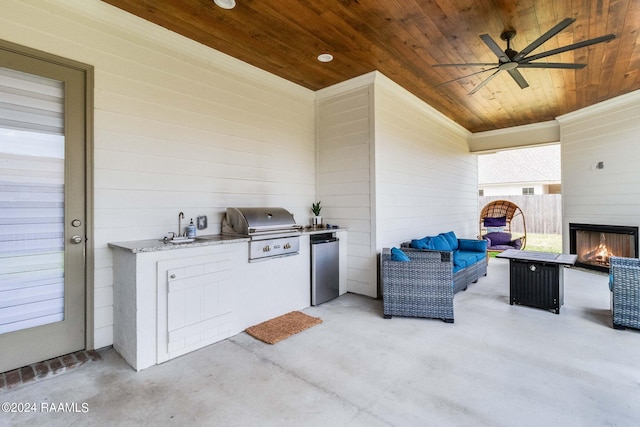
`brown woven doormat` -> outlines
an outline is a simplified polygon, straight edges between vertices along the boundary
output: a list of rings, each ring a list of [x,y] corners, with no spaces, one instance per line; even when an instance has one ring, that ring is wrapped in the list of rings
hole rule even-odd
[[[298,311],[294,311],[250,327],[245,330],[245,332],[257,339],[269,344],[274,344],[302,331],[322,322],[321,319],[310,316]]]

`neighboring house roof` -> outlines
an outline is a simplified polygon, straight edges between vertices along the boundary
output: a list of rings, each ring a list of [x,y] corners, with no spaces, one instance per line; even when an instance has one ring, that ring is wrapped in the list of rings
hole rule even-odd
[[[496,153],[478,156],[478,179],[479,185],[531,182],[561,183],[560,145],[545,146],[501,151]]]

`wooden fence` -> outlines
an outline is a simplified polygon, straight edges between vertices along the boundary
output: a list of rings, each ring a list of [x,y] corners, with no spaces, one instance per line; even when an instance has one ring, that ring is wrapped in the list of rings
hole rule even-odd
[[[527,233],[554,234],[562,234],[562,198],[561,194],[544,194],[542,195],[493,196],[483,196],[478,198],[479,207],[477,212],[480,212],[485,205],[494,200],[508,200],[519,206],[523,212],[526,222]],[[512,232],[522,232],[522,227],[520,221],[513,221],[512,228]]]

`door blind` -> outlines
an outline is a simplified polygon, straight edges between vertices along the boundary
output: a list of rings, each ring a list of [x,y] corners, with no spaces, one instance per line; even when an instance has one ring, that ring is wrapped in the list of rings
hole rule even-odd
[[[64,87],[62,82],[36,76],[0,67],[0,334],[64,320],[64,121]]]

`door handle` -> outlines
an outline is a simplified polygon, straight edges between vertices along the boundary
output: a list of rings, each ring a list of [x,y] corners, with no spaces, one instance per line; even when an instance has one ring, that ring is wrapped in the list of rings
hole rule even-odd
[[[82,243],[83,239],[81,236],[76,235],[71,238],[71,241],[76,244],[78,244]]]

